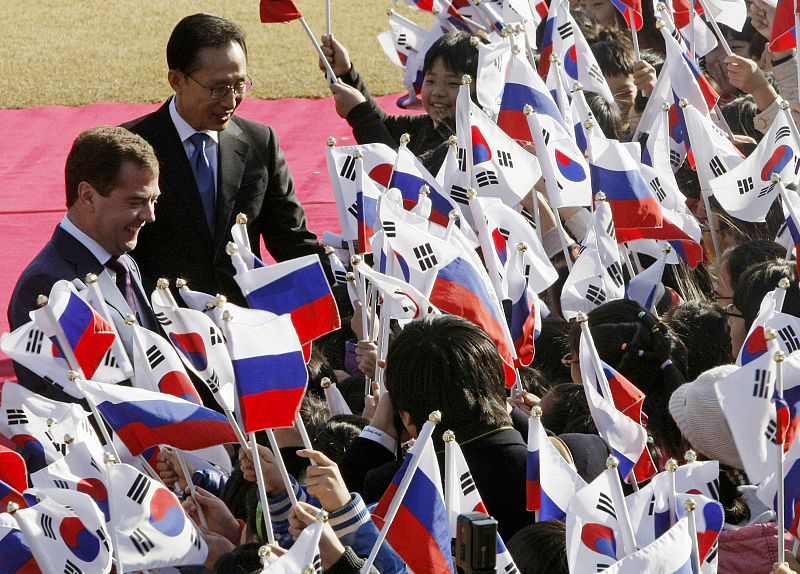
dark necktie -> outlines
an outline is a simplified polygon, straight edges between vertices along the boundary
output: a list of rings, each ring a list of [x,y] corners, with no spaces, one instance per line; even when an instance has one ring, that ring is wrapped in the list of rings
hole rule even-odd
[[[200,195],[209,228],[213,235],[214,223],[215,199],[215,180],[213,171],[206,153],[206,147],[211,137],[207,134],[198,132],[189,137],[194,147],[191,159],[191,163]]]
[[[127,266],[121,258],[113,255],[105,264],[106,267],[115,273],[115,280],[118,288],[125,298],[133,314],[138,317],[138,309],[130,274]]]

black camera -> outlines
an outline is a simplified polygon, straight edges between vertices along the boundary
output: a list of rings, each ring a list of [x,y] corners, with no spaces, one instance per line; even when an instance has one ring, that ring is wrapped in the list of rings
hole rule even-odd
[[[481,512],[471,512],[458,515],[455,549],[455,560],[457,572],[461,574],[496,574],[497,525],[497,521]]]

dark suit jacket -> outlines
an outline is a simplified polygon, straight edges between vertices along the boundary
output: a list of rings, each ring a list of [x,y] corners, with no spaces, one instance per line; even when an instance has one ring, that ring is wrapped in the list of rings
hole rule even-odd
[[[85,277],[89,272],[98,275],[98,283],[126,351],[132,358],[132,340],[129,327],[124,326],[124,316],[132,312],[123,295],[117,287],[111,275],[86,247],[58,225],[51,239],[25,269],[18,280],[13,292],[8,309],[8,318],[11,328],[15,329],[30,321],[29,312],[37,308],[36,299],[41,294],[48,295],[55,282],[62,279],[71,281],[81,289]],[[149,302],[149,297],[142,288],[140,272],[136,263],[130,256],[124,255],[129,270],[137,299],[140,322],[147,329],[158,330],[158,325]],[[20,383],[39,394],[58,400],[74,402],[72,398],[15,362],[15,369]]]
[[[217,194],[213,235],[209,229],[192,169],[169,112],[169,101],[154,112],[123,125],[146,139],[154,148],[160,164],[159,186],[162,194],[158,200],[155,223],[148,224],[140,233],[137,247],[132,254],[142,268],[146,287],[160,277],[187,279],[191,289],[213,294],[223,293],[232,301],[241,303],[243,298],[233,278],[234,270],[225,249],[238,213],[245,213],[248,218],[248,232],[253,253],[260,254],[260,238],[275,259],[281,261],[309,254],[324,254],[315,237],[306,227],[305,213],[296,196],[293,182],[274,132],[265,125],[234,117],[227,128],[219,133]],[[327,264],[327,257],[322,257],[323,266]]]

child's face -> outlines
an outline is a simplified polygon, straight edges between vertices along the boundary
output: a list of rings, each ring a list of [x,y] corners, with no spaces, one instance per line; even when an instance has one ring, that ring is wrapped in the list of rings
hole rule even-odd
[[[430,68],[425,74],[421,91],[423,107],[436,124],[447,118],[455,118],[456,108],[456,102],[461,82],[461,76],[446,69],[441,58],[436,58]]]

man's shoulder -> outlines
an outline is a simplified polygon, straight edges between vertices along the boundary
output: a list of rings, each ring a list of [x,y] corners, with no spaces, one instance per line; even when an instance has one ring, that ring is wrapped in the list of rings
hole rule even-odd
[[[122,127],[130,131],[144,136],[151,132],[159,129],[163,129],[163,124],[165,119],[169,119],[169,112],[168,103],[164,103],[157,109],[149,113],[121,124]]]
[[[243,118],[239,116],[235,116],[231,119],[231,123],[237,128],[236,132],[228,127],[232,134],[237,133],[241,137],[242,133],[246,138],[258,141],[268,141],[276,137],[273,129],[269,126],[263,123]]]

